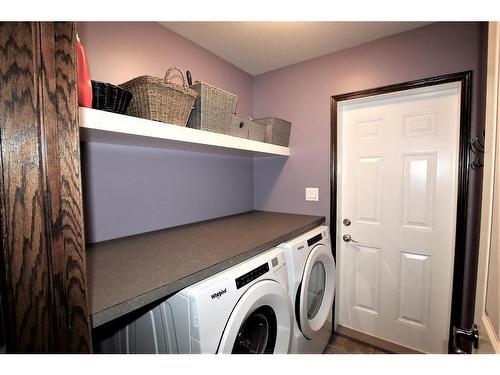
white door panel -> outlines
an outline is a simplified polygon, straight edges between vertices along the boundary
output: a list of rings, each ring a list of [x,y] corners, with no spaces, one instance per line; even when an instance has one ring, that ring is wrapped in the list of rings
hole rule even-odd
[[[362,245],[358,245],[352,250],[354,255],[353,264],[353,280],[352,285],[353,289],[351,292],[353,296],[353,308],[358,310],[377,315],[379,314],[379,300],[380,262],[380,248]]]
[[[435,213],[434,200],[436,192],[436,168],[437,152],[425,152],[421,153],[406,153],[402,155],[403,162],[402,193],[402,224],[403,229],[432,231],[434,226],[434,219]]]
[[[340,277],[339,324],[405,346],[424,352],[445,353],[447,349],[452,287],[456,214],[460,108],[460,83],[453,83],[423,89],[343,102],[339,106],[339,160],[338,225],[340,234],[349,234],[358,243],[338,241]],[[341,224],[345,217],[353,223],[348,227]]]
[[[364,157],[358,157],[356,163],[357,172],[356,187],[355,217],[357,223],[361,224],[382,225],[382,205],[383,161],[383,157],[379,156],[366,156]]]
[[[397,321],[405,323],[420,328],[429,328],[430,299],[431,277],[431,269],[432,255],[407,251],[401,251],[400,254],[398,287],[399,292],[397,306]]]

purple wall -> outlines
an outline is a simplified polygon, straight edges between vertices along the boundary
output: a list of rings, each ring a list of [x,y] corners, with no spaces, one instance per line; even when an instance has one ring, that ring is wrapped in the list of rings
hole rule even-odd
[[[100,241],[238,213],[253,210],[253,163],[252,158],[192,152],[104,144],[82,143],[82,158],[86,223],[86,235],[88,243]]]
[[[224,157],[205,154],[121,146],[84,144],[83,173],[86,210],[87,242],[93,242],[254,209],[329,216],[330,96],[400,82],[470,69],[474,70],[473,115],[473,129],[481,113],[480,82],[484,31],[481,23],[442,23],[434,24],[253,77],[195,44],[155,23],[78,23],[80,35],[88,50],[92,78],[117,84],[144,73],[161,76],[171,64],[191,70],[195,79],[200,79],[238,94],[238,112],[252,114],[256,117],[271,115],[290,120],[293,124],[290,142],[291,154],[290,159],[276,158],[251,159],[236,157]],[[320,202],[305,202],[304,187],[320,187]]]
[[[252,210],[254,205],[253,162],[251,158],[112,145],[85,143],[82,147],[82,174],[83,178],[86,227],[86,241],[90,243]],[[168,67],[175,65],[192,72],[194,80],[198,79],[215,85],[238,95],[238,111],[243,114],[251,113],[252,103],[252,77],[246,73],[204,49],[159,25],[152,22],[142,23],[93,22],[77,24],[81,39],[87,49],[92,79],[118,84],[139,75],[163,76]]]
[[[339,94],[460,71],[473,70],[473,130],[477,125],[481,102],[481,77],[482,73],[483,25],[479,23],[437,23],[297,64],[254,77],[253,96],[253,113],[255,117],[274,115],[293,122],[290,141],[291,156],[286,162],[275,160],[254,160],[255,204],[257,209],[329,216],[330,204],[329,194],[330,182],[329,164],[330,156],[330,96]],[[304,187],[319,187],[320,202],[305,202]]]
[[[190,70],[193,76],[193,80],[200,80],[214,85],[238,95],[237,111],[242,114],[250,114],[252,110],[252,76],[190,41],[154,22],[81,22],[76,25],[81,41],[86,46],[92,79],[118,84],[140,75],[151,75],[159,77],[164,77],[166,70],[172,66],[177,66],[184,70]]]

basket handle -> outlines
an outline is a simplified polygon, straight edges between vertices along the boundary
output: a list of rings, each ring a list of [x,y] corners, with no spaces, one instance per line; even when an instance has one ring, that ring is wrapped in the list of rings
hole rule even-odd
[[[170,82],[169,77],[170,73],[174,70],[178,71],[179,72],[182,79],[182,86],[187,88],[183,72],[182,71],[179,67],[173,66],[174,67],[170,67],[167,71],[164,78],[165,82],[168,83]]]

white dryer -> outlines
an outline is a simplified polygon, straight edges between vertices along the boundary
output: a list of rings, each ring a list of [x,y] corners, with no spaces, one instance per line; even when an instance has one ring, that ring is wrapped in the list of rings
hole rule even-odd
[[[142,353],[289,353],[293,328],[293,312],[288,293],[288,277],[283,249],[274,248],[184,289],[132,322],[99,345],[103,352]]]
[[[295,314],[291,353],[321,353],[327,345],[332,333],[332,311],[335,294],[335,263],[332,253],[328,226],[320,226],[288,242],[283,243],[278,246],[284,249],[289,277],[289,293]]]

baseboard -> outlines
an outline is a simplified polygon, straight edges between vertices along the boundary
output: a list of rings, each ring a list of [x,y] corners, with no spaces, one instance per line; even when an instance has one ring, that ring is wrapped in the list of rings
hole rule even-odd
[[[425,354],[418,351],[380,338],[373,336],[367,334],[353,329],[338,325],[336,331],[333,333],[341,336],[345,336],[350,338],[370,345],[381,349],[390,353],[399,354]]]

